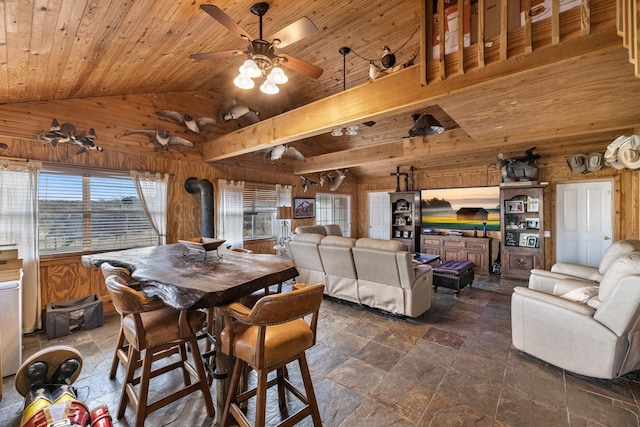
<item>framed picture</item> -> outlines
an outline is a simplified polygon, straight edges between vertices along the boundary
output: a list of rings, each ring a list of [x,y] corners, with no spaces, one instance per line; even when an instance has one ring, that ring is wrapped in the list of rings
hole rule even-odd
[[[508,246],[518,246],[518,236],[516,232],[510,231],[506,231],[505,234],[505,245]]]
[[[538,237],[534,236],[529,236],[527,239],[527,241],[526,246],[529,247],[534,248],[538,246]]]
[[[294,202],[293,207],[294,213],[293,215],[294,219],[307,218],[315,218],[315,198],[294,198]]]
[[[402,236],[402,231],[398,230],[395,230],[394,233],[394,237],[397,238],[401,238]]]
[[[507,213],[523,213],[524,211],[524,202],[522,201],[506,201],[505,204],[505,208]]]
[[[521,232],[519,238],[520,238],[518,246],[523,247],[538,247],[538,234],[522,233]]]
[[[538,229],[539,227],[539,218],[526,218],[525,220],[526,224],[526,228],[533,229]]]
[[[535,198],[529,198],[528,201],[527,211],[530,212],[539,212],[539,199]]]
[[[410,234],[412,233],[409,231],[403,231],[403,238],[405,238],[406,239],[411,237]]]

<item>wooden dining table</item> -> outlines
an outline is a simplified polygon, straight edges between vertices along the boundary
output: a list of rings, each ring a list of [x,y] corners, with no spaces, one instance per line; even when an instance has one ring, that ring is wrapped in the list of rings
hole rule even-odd
[[[140,282],[143,290],[147,295],[159,297],[168,305],[180,310],[199,308],[208,309],[227,304],[268,286],[284,282],[297,276],[298,272],[290,259],[268,254],[243,253],[222,249],[218,251],[207,252],[190,249],[178,243],[164,245],[138,248],[87,255],[82,256],[82,264],[87,267],[98,267],[105,262],[129,269],[133,278]],[[222,353],[220,346],[220,340],[216,340],[216,408],[219,422],[225,404],[229,383],[229,375],[233,366],[233,358]],[[218,337],[224,326],[222,316],[215,315],[210,333]]]

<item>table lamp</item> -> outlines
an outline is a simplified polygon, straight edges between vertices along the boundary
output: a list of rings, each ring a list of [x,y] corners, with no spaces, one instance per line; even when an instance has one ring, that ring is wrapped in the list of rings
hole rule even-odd
[[[276,219],[283,220],[282,225],[281,236],[279,242],[280,245],[284,245],[286,241],[290,240],[289,233],[289,224],[287,220],[293,218],[293,211],[291,206],[282,206],[277,208]]]

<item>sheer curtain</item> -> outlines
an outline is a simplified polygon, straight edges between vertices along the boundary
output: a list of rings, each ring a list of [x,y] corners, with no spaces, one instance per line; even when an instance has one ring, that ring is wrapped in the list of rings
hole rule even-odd
[[[135,183],[139,197],[146,214],[152,226],[158,235],[158,245],[162,245],[166,244],[167,210],[167,187],[169,175],[165,174],[145,172],[131,171],[131,175]]]
[[[37,202],[38,198],[37,185],[37,172],[41,167],[41,163],[32,161],[26,162],[1,159],[0,164],[0,245],[17,245],[19,257],[23,259],[22,308],[22,325],[23,333],[29,333],[42,327],[40,312],[41,298],[39,282],[39,267],[37,249]]]
[[[292,206],[292,185],[284,185],[276,184],[277,202],[277,207],[286,206]],[[282,224],[283,220],[274,219],[274,223],[273,230],[277,230],[277,241],[280,242],[283,234],[282,229]],[[287,221],[288,235],[291,236],[291,217]]]
[[[226,244],[236,247],[243,247],[243,222],[244,218],[243,205],[243,199],[244,181],[237,182],[224,180],[218,180],[219,204],[219,217],[218,238],[226,240]]]

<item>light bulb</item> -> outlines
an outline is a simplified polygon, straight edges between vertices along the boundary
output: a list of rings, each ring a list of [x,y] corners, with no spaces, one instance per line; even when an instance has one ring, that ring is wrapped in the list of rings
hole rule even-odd
[[[260,89],[263,93],[270,94],[275,94],[279,92],[279,89],[277,85],[270,81],[270,80],[266,79],[260,87]]]
[[[240,73],[245,75],[251,78],[259,77],[262,73],[255,61],[251,59],[247,59],[239,69]]]
[[[243,74],[239,74],[233,81],[236,86],[242,89],[252,89],[255,85],[255,84],[252,79],[248,76]]]
[[[269,75],[268,74],[268,79],[272,82],[276,84],[283,84],[287,82],[288,78],[284,72],[280,67],[274,66],[276,67],[273,67]]]

